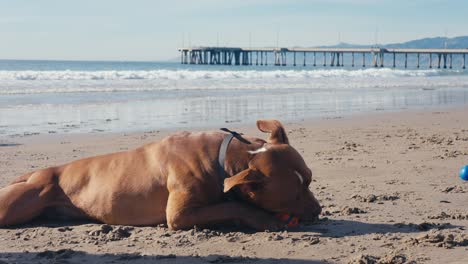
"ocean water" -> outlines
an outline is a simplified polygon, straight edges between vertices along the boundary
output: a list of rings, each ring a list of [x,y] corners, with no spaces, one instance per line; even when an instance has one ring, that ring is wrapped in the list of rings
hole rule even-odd
[[[182,65],[178,63],[140,62],[35,61],[0,61],[0,137],[8,137],[33,134],[74,133],[89,133],[152,130],[168,128],[229,126],[230,123],[246,123],[262,118],[274,118],[282,120],[300,120],[313,117],[334,117],[364,112],[391,111],[464,105],[468,103],[468,71],[460,70],[367,68],[325,67],[305,67]]]

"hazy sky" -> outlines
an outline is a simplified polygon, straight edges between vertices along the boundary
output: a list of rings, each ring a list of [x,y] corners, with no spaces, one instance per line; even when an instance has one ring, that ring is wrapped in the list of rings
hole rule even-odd
[[[193,45],[260,46],[276,46],[276,36],[279,31],[279,46],[310,46],[335,44],[339,41],[360,44],[382,43],[397,42],[426,37],[468,35],[468,0],[274,0],[168,0],[125,0],[0,0],[0,59],[60,59],[83,60],[163,60],[178,57],[177,47]]]

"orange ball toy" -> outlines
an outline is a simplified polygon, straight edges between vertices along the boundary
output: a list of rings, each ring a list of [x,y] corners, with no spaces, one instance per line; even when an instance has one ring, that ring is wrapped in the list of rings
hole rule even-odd
[[[281,221],[286,223],[287,227],[297,227],[299,224],[299,219],[296,217],[286,213],[277,213],[275,216],[277,219]]]

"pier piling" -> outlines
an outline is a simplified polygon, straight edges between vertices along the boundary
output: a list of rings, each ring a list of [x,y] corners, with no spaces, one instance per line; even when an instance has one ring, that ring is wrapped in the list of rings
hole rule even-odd
[[[405,63],[404,67],[407,68],[407,65],[408,53],[405,53]]]
[[[466,63],[465,65],[466,59],[466,54],[463,54],[463,64],[462,68],[465,69],[466,69]]]
[[[384,67],[384,53],[382,51],[378,54],[380,54],[380,67]]]
[[[376,52],[372,52],[372,61],[373,67],[377,67],[377,63]]]

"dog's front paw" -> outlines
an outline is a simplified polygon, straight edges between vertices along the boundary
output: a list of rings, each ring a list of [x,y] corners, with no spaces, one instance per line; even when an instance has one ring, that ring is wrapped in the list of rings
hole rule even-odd
[[[251,227],[258,231],[277,231],[286,229],[287,227],[285,223],[279,220],[273,216],[269,214],[263,213],[259,214],[258,214],[254,217],[247,219],[246,220],[246,224]]]
[[[262,229],[262,231],[278,231],[287,229],[288,225],[281,221],[273,217],[269,223],[266,223]]]

